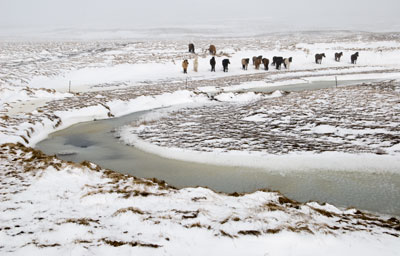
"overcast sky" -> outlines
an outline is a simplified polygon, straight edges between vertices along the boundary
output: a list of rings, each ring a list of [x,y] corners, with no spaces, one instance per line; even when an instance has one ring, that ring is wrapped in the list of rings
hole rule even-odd
[[[355,25],[368,29],[369,25],[377,26],[381,23],[383,28],[389,24],[400,25],[400,0],[277,0],[273,1],[267,0],[142,0],[9,0],[0,0],[0,28],[107,28],[139,28],[145,26],[162,26],[200,24],[217,24],[226,21],[236,21],[246,19],[259,18],[264,22],[269,22],[278,24],[282,21],[301,27],[307,28],[330,27],[345,29]]]

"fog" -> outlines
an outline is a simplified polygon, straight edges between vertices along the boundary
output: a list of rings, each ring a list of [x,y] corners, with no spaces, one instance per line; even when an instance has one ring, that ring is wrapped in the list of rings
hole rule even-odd
[[[33,0],[0,0],[0,29],[9,32],[25,30],[64,29],[141,29],[159,27],[194,27],[199,26],[235,28],[256,30],[271,29],[275,31],[336,29],[378,31],[400,31],[400,17],[397,13],[400,8],[400,1],[394,0],[367,1],[363,0],[338,0],[332,1],[310,0],[288,0],[284,1],[254,0],[239,1],[235,0],[203,0],[199,1],[175,0],[134,1],[124,0]]]

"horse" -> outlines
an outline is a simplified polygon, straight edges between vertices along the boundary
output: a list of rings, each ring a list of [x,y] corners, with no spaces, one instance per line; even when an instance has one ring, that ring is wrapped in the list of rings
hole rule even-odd
[[[195,48],[193,43],[190,43],[188,47],[189,47],[189,52],[191,53],[195,53]]]
[[[224,59],[222,62],[223,68],[223,72],[228,72],[228,64],[230,64],[230,63],[229,59]]]
[[[189,63],[187,59],[186,59],[182,62],[183,72],[184,73],[186,74],[187,72],[187,70]]]
[[[252,64],[255,65],[255,62],[257,58],[258,57],[254,56],[252,58]]]
[[[198,72],[198,57],[196,56],[193,63],[193,70],[196,72]]]
[[[245,70],[247,70],[249,62],[250,59],[248,58],[243,58],[241,61],[242,65],[242,69]]]
[[[341,53],[335,53],[335,61],[340,62],[340,58],[343,56],[343,52],[339,52]]]
[[[215,55],[216,55],[216,49],[215,45],[210,45],[209,50],[210,54]]]
[[[282,64],[284,60],[283,57],[279,56],[274,56],[273,59],[273,63],[272,61],[271,65],[275,65],[276,69],[278,70],[280,69]]]
[[[257,69],[258,70],[262,62],[262,57],[261,60],[258,56],[255,61],[255,69]]]
[[[268,70],[269,60],[270,59],[264,58],[262,60],[263,65],[264,63],[265,70]]]
[[[292,57],[288,57],[290,58],[284,58],[283,62],[284,66],[286,69],[290,69],[290,65],[292,61]]]
[[[352,55],[351,56],[351,64],[356,64],[357,60],[358,56],[359,58],[359,53],[357,52]]]
[[[324,53],[320,53],[322,54],[316,54],[315,56],[315,60],[316,64],[321,64],[322,62],[322,58],[325,57],[326,57]]]
[[[215,57],[213,57],[210,59],[211,71],[211,72],[215,72],[215,68],[216,62]]]

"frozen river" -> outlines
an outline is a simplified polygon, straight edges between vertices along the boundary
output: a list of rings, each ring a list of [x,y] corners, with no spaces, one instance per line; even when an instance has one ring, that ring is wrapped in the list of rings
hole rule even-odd
[[[355,207],[376,212],[392,214],[400,216],[400,174],[388,173],[381,172],[377,173],[353,171],[318,171],[314,170],[294,172],[272,172],[267,170],[238,167],[229,167],[201,164],[168,159],[144,152],[120,142],[115,136],[114,130],[139,118],[147,112],[138,112],[123,117],[78,124],[64,130],[51,134],[49,138],[39,143],[36,147],[48,154],[56,154],[62,159],[77,162],[88,160],[100,165],[103,167],[139,177],[161,179],[178,188],[196,186],[208,187],[216,191],[229,193],[234,192],[250,192],[260,189],[278,190],[288,197],[302,202],[311,201],[327,202],[341,207]]]

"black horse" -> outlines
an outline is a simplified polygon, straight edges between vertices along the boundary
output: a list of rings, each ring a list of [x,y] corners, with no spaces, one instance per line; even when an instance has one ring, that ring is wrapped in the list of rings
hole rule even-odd
[[[316,64],[321,64],[322,62],[322,58],[325,57],[326,57],[324,53],[320,53],[322,54],[316,54],[315,56],[315,60]]]
[[[189,52],[191,53],[195,53],[195,47],[193,43],[190,43],[189,46]]]
[[[355,54],[351,55],[351,62],[352,64],[356,64],[357,60],[359,56],[359,54],[357,51]]]
[[[339,52],[341,53],[335,53],[335,61],[340,62],[340,58],[343,56],[343,52]]]
[[[225,59],[222,61],[223,69],[224,72],[228,72],[228,64],[230,64],[230,63],[229,59]]]
[[[216,62],[215,57],[213,57],[210,59],[211,71],[211,72],[215,72],[215,68]]]
[[[275,65],[276,69],[279,70],[284,61],[284,58],[280,56],[274,56],[273,59],[273,63],[272,61],[271,65]]]

